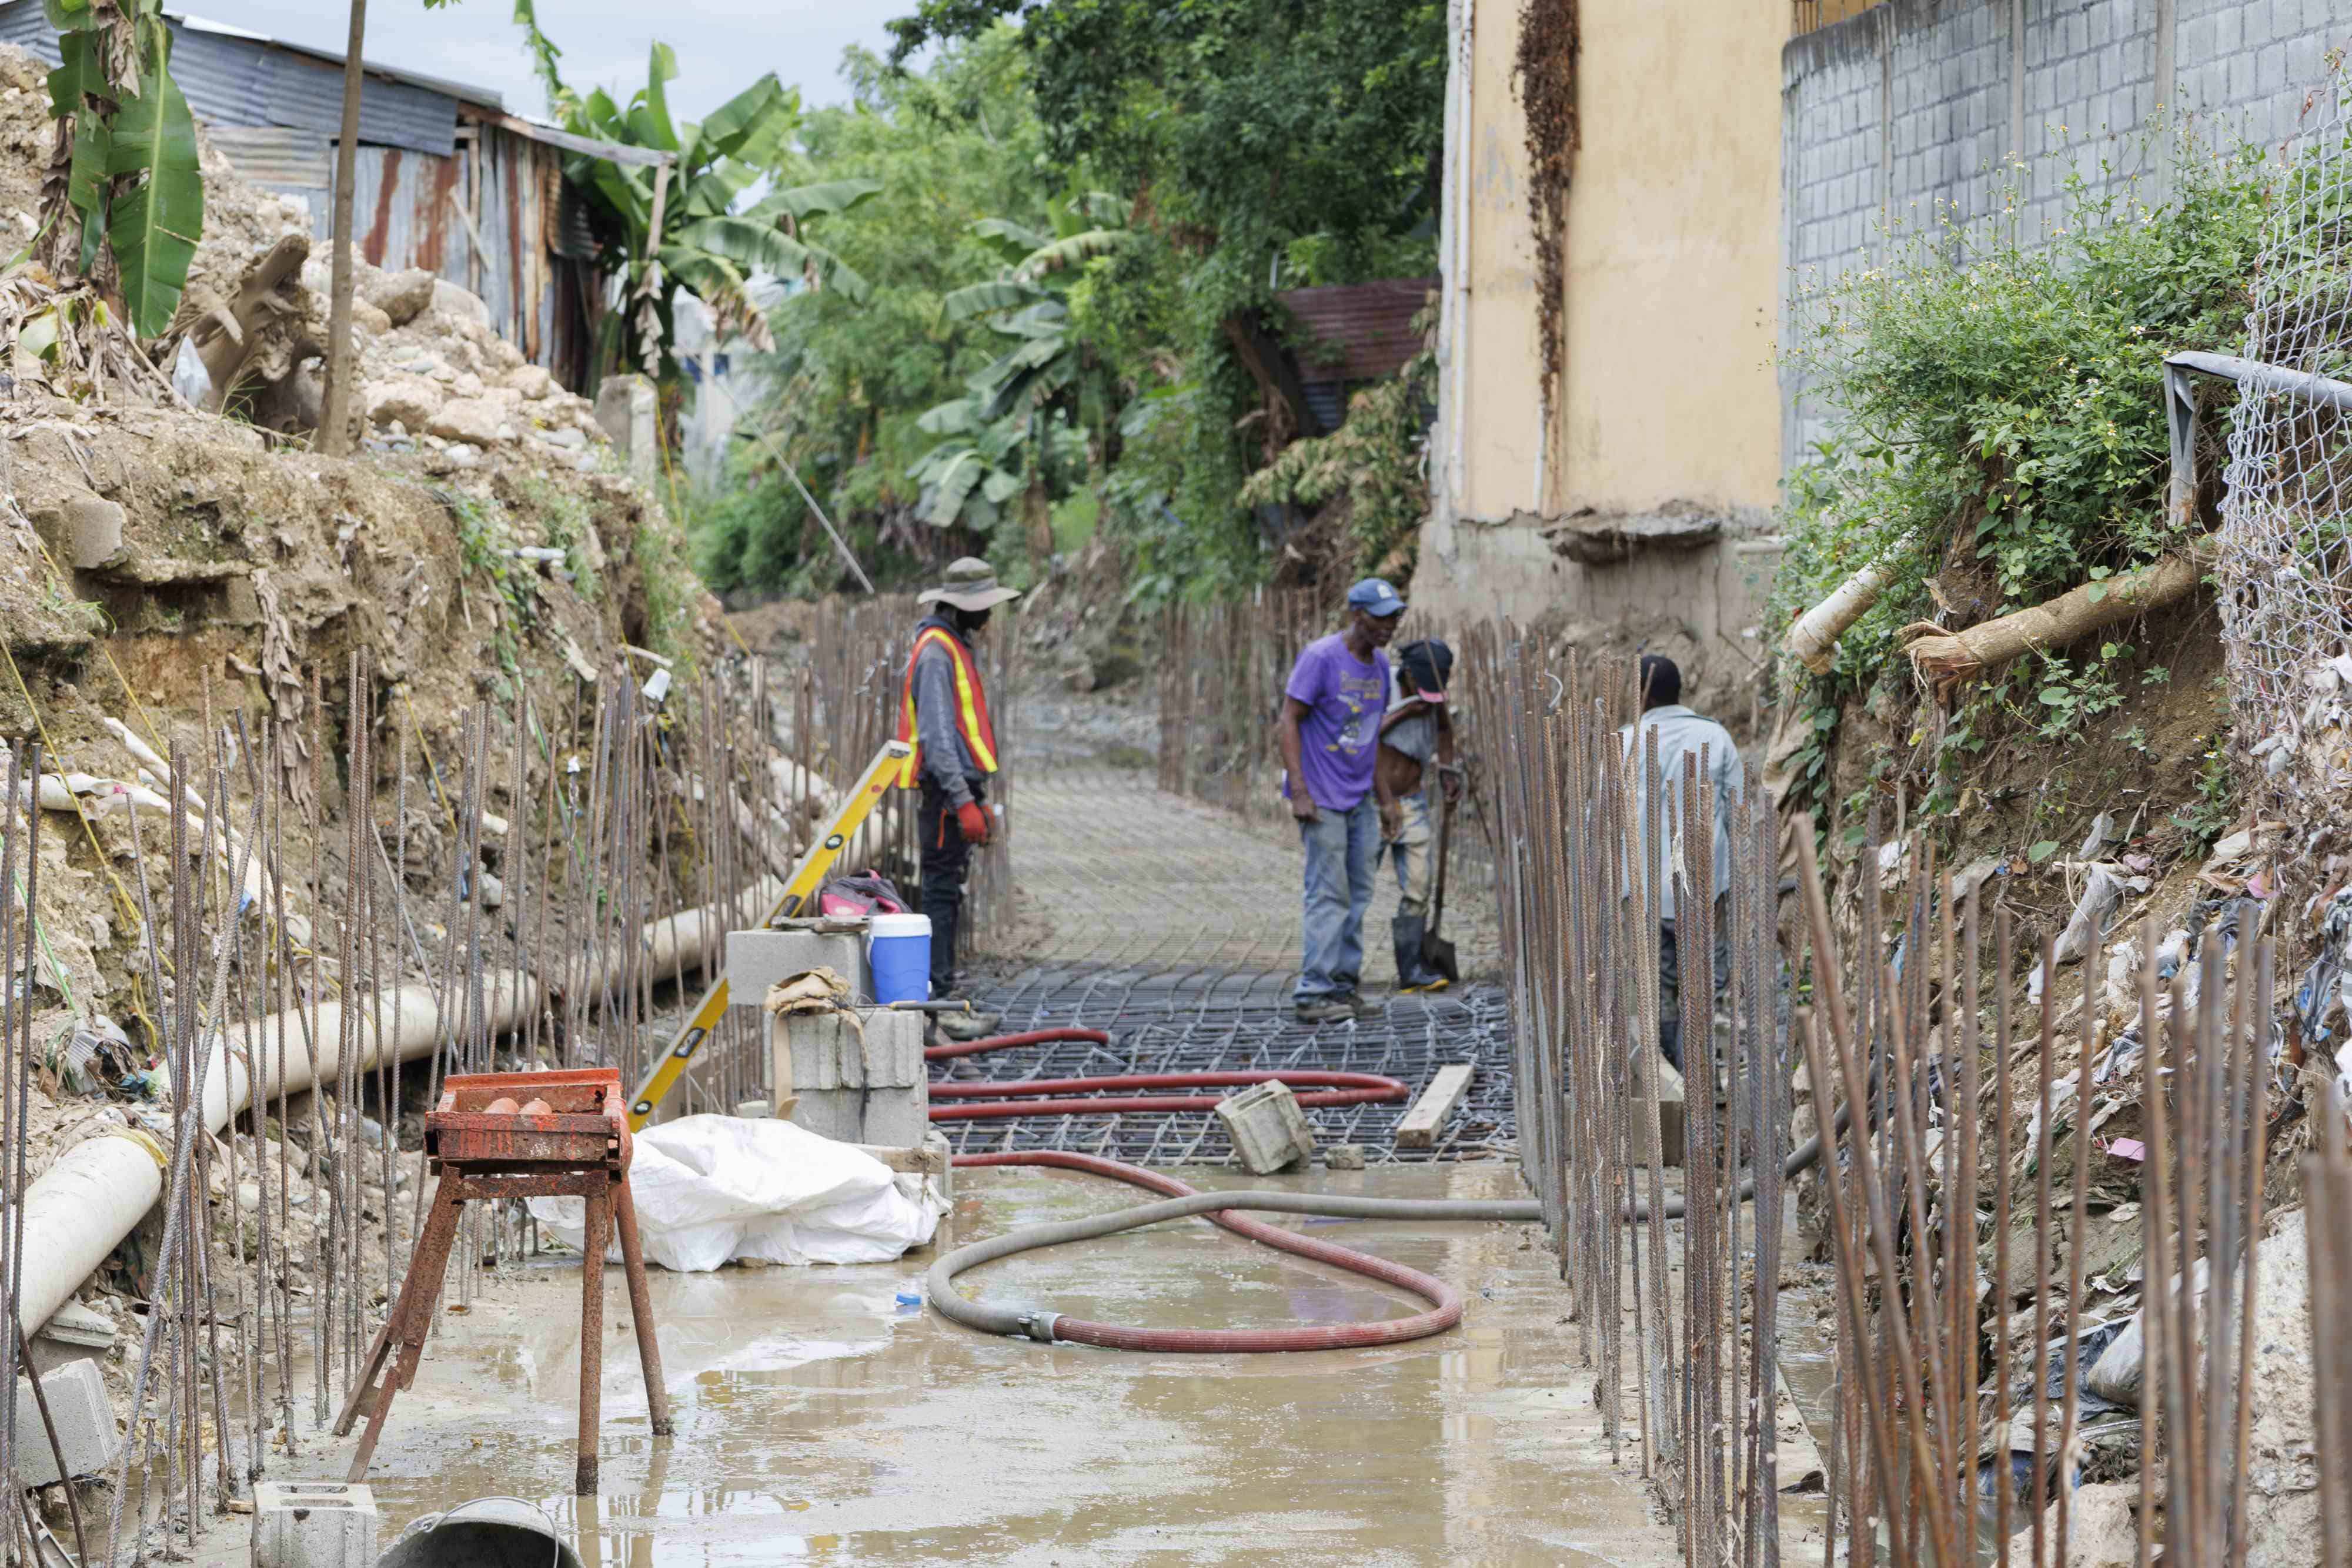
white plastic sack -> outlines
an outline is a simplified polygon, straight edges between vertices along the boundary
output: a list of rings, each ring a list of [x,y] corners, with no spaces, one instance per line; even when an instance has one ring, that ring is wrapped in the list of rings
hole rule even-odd
[[[703,1114],[658,1124],[635,1134],[630,1181],[645,1255],[653,1263],[677,1271],[708,1271],[741,1258],[790,1265],[888,1261],[929,1240],[945,1206],[923,1177],[898,1176],[871,1155],[784,1121]],[[583,1199],[558,1197],[528,1199],[529,1210],[556,1239],[577,1249],[584,1241]],[[620,1258],[616,1237],[606,1253],[611,1261]]]

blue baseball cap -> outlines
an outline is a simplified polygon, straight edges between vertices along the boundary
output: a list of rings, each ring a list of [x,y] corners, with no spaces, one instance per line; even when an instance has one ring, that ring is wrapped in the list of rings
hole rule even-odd
[[[1405,602],[1391,585],[1383,579],[1369,578],[1357,582],[1348,592],[1347,602],[1351,609],[1362,610],[1378,618],[1385,619],[1400,613],[1406,608]]]

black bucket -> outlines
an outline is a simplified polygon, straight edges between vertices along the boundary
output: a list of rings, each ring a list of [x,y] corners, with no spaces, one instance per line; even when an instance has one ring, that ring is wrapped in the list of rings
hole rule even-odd
[[[581,1560],[542,1509],[522,1499],[493,1496],[467,1502],[440,1514],[423,1516],[411,1523],[392,1548],[380,1558],[377,1568],[581,1568]]]

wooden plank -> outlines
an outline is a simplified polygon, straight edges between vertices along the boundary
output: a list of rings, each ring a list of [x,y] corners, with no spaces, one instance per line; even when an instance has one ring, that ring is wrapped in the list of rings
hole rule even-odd
[[[1438,1133],[1468,1092],[1475,1071],[1475,1064],[1456,1063],[1441,1068],[1397,1128],[1395,1138],[1396,1146],[1406,1148],[1426,1148],[1433,1146]]]

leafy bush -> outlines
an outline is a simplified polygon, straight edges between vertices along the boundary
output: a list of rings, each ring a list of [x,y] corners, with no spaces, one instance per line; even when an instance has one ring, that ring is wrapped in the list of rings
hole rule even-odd
[[[1975,591],[1954,609],[1972,623],[2158,558],[2184,541],[2164,504],[2169,465],[2161,361],[2179,350],[2229,350],[2242,341],[2268,181],[2258,148],[2217,157],[2184,141],[2171,198],[2152,203],[2136,183],[2101,191],[2072,179],[2063,225],[2045,245],[2029,247],[2016,232],[2014,186],[2000,220],[1977,228],[1951,225],[1893,236],[1894,260],[1827,287],[1801,286],[1790,357],[1836,429],[1790,480],[1781,512],[1788,549],[1777,574],[1771,625],[1780,629],[1866,563],[1885,559],[1893,569],[1883,598],[1840,642],[1830,674],[1815,678],[1789,662],[1783,680],[1814,723],[1814,754],[1799,765],[1817,783],[1838,706],[1873,684],[1895,658],[1897,631],[1937,608],[1928,580]],[[2044,696],[2036,726],[2043,736],[2062,735],[2116,701],[2102,651],[2024,674]]]

